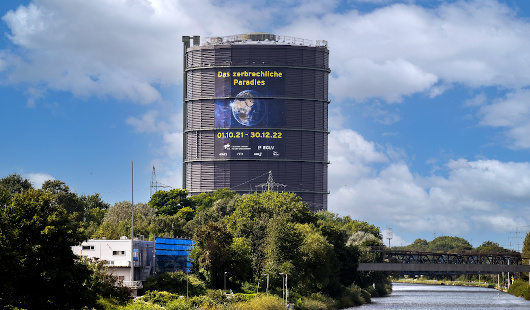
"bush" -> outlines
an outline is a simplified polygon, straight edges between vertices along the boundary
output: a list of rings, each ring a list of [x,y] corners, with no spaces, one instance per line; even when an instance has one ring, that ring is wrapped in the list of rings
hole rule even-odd
[[[328,308],[325,303],[321,301],[308,298],[307,298],[303,300],[301,307],[302,310],[327,310]]]
[[[192,309],[192,305],[189,301],[188,299],[180,298],[178,299],[173,301],[169,303],[166,307],[167,310],[185,310]]]
[[[162,306],[166,306],[166,305],[174,300],[179,299],[179,295],[170,293],[168,292],[148,291],[145,295],[139,298],[138,300],[145,302]]]
[[[144,291],[164,291],[180,295],[181,296],[186,296],[186,290],[188,286],[188,296],[198,296],[206,293],[206,286],[204,282],[199,279],[195,274],[188,274],[188,276],[183,272],[180,271],[176,272],[161,273],[152,277],[148,277],[144,285]]]
[[[530,286],[527,282],[520,279],[515,280],[508,290],[508,293],[518,297],[520,297],[524,296],[526,292],[530,290]]]
[[[348,298],[352,301],[354,305],[361,305],[366,303],[365,299],[362,296],[362,292],[361,288],[355,285],[351,285],[346,289],[345,296],[350,297]]]
[[[254,298],[248,302],[240,302],[235,304],[235,308],[241,310],[285,310],[285,306],[284,306],[281,298],[274,296],[265,296],[261,295],[263,296],[258,296]]]
[[[365,303],[369,303],[371,302],[371,298],[372,296],[377,297],[379,297],[379,295],[373,295],[378,293],[377,292],[376,290],[371,290],[370,292],[366,290],[362,289],[361,290],[361,296]]]
[[[164,309],[164,308],[158,305],[150,303],[141,300],[137,300],[132,303],[119,309],[124,310],[159,310]]]
[[[527,290],[526,290],[523,296],[525,299],[526,300],[530,300],[530,289],[529,289]]]

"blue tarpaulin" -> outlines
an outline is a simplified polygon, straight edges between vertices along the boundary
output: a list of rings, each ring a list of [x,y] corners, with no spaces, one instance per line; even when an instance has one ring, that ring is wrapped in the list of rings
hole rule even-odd
[[[179,238],[156,238],[155,248],[156,258],[156,272],[167,272],[180,271],[189,272],[191,268],[191,264],[189,261],[189,253],[193,247],[194,243],[192,240]]]

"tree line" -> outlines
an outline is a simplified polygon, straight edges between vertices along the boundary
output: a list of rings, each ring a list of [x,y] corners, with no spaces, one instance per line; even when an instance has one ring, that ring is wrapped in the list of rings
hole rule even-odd
[[[56,180],[46,181],[40,189],[35,189],[28,180],[14,174],[0,179],[0,271],[7,281],[0,281],[0,302],[17,308],[102,308],[101,298],[119,303],[126,299],[127,289],[112,286],[113,280],[105,275],[102,265],[93,264],[79,259],[72,254],[71,247],[91,238],[117,239],[130,234],[131,212],[135,215],[134,231],[145,238],[187,236],[197,242],[191,254],[194,277],[207,289],[222,289],[226,277],[229,288],[241,292],[257,291],[259,284],[264,291],[265,275],[269,275],[270,293],[281,294],[283,274],[288,276],[290,300],[323,299],[338,307],[355,305],[357,298],[363,294],[366,301],[371,295],[386,294],[389,282],[384,274],[372,272],[357,272],[358,261],[378,258],[363,257],[360,247],[370,245],[382,245],[382,235],[379,228],[366,222],[338,216],[329,212],[313,212],[293,193],[270,192],[241,195],[227,189],[188,197],[187,190],[177,189],[156,192],[147,203],[118,202],[111,206],[98,195],[80,195],[71,192],[66,183]],[[151,279],[149,283],[157,283],[157,279]]]

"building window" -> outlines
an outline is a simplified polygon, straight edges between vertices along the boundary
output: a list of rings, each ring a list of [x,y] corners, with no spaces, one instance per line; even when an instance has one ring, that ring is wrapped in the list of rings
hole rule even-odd
[[[82,250],[94,250],[94,245],[84,245],[83,247],[82,245]]]
[[[125,251],[113,251],[113,255],[125,255]]]

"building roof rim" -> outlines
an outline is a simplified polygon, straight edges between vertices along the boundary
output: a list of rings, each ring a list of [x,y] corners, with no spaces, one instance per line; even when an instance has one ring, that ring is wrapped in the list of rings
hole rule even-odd
[[[317,47],[327,47],[328,42],[325,40],[317,40],[315,41],[301,38],[291,37],[293,36],[278,35],[262,32],[250,32],[250,33],[234,35],[206,37],[202,40],[201,46],[218,45],[235,45],[256,44],[291,45]]]

